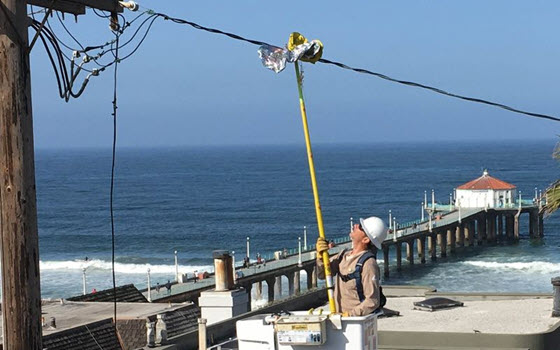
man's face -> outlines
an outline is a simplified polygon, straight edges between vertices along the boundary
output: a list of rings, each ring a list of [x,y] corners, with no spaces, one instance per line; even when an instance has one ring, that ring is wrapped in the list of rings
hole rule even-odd
[[[358,243],[365,243],[365,244],[369,243],[369,239],[366,235],[364,231],[360,229],[360,224],[354,224],[352,230],[349,235],[354,246]]]

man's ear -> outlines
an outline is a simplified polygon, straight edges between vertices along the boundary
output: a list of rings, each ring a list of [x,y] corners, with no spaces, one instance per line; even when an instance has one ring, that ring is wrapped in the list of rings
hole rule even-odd
[[[370,241],[369,237],[365,236],[362,240],[363,243],[367,245],[371,243],[371,239]]]

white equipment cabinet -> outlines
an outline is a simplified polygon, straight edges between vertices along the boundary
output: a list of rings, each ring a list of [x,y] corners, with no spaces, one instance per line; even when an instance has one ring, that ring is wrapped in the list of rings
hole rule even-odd
[[[377,314],[359,317],[341,317],[337,314],[330,318],[328,313],[321,315],[309,315],[305,312],[294,312],[290,315],[275,316],[269,315],[259,315],[238,321],[236,325],[239,350],[377,350]]]

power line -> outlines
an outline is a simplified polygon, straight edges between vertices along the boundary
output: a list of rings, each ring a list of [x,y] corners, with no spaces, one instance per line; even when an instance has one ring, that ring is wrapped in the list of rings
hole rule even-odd
[[[345,69],[351,70],[359,73],[371,75],[393,82],[409,86],[411,86],[429,90],[440,94],[464,100],[498,107],[513,112],[539,118],[547,119],[555,121],[560,121],[560,118],[555,117],[543,114],[530,112],[521,110],[502,104],[489,101],[483,99],[464,96],[448,92],[438,88],[414,82],[395,79],[380,73],[373,72],[365,69],[351,67],[339,62],[332,61],[325,59],[320,59],[319,62],[336,66]]]
[[[110,187],[110,209],[111,227],[112,249],[112,272],[113,294],[115,328],[116,328],[117,316],[116,278],[115,275],[115,236],[114,213],[113,207],[114,185],[116,154],[117,128],[117,70],[119,61],[118,56],[120,32],[116,31],[115,34],[116,43],[114,73],[113,98],[113,110],[112,114],[113,118],[113,129],[112,152],[111,180]]]
[[[503,104],[490,101],[484,99],[466,96],[448,92],[442,89],[410,81],[396,79],[383,74],[360,68],[355,68],[342,63],[325,59],[321,59],[317,62],[336,66],[340,68],[350,70],[358,73],[372,75],[380,78],[386,80],[400,84],[424,89],[447,96],[472,102],[484,104],[504,109],[513,112],[533,117],[546,119],[560,122],[560,118],[544,114],[530,112],[514,108]],[[215,34],[224,35],[233,39],[250,43],[256,45],[262,46],[263,45],[275,47],[280,47],[276,45],[271,45],[265,42],[246,38],[236,34],[213,28],[203,26],[193,22],[178,18],[174,18],[162,13],[154,13],[158,16],[176,23],[189,25],[196,29],[206,31]]]

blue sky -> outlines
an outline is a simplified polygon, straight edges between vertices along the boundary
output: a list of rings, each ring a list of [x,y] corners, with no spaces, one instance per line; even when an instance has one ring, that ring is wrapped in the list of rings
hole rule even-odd
[[[375,71],[400,79],[415,81],[460,94],[487,99],[529,111],[560,116],[558,92],[560,49],[559,25],[560,1],[354,1],[344,5],[339,1],[310,2],[214,1],[199,2],[146,0],[139,2],[143,9],[150,8],[163,13],[273,44],[284,45],[292,31],[299,31],[310,39],[320,39],[324,44],[324,58]],[[159,19],[155,22],[149,35],[136,54],[119,65],[118,91],[119,103],[118,124],[119,146],[130,147],[242,144],[304,144],[293,65],[277,75],[261,66],[256,46]],[[305,95],[313,143],[410,142],[448,140],[474,141],[479,140],[556,139],[560,123],[527,117],[500,109],[459,100],[321,64],[305,64]],[[111,107],[113,76],[112,69],[91,80],[83,96],[66,103],[59,98],[53,73],[42,45],[38,42],[31,55],[35,142],[37,148],[110,147],[112,134]],[[65,23],[84,45],[96,45],[113,39],[106,21],[89,12],[75,23],[73,17],[67,15]],[[66,43],[72,43],[54,17],[50,20],[57,35]],[[132,19],[136,14],[125,11],[127,18]]]

